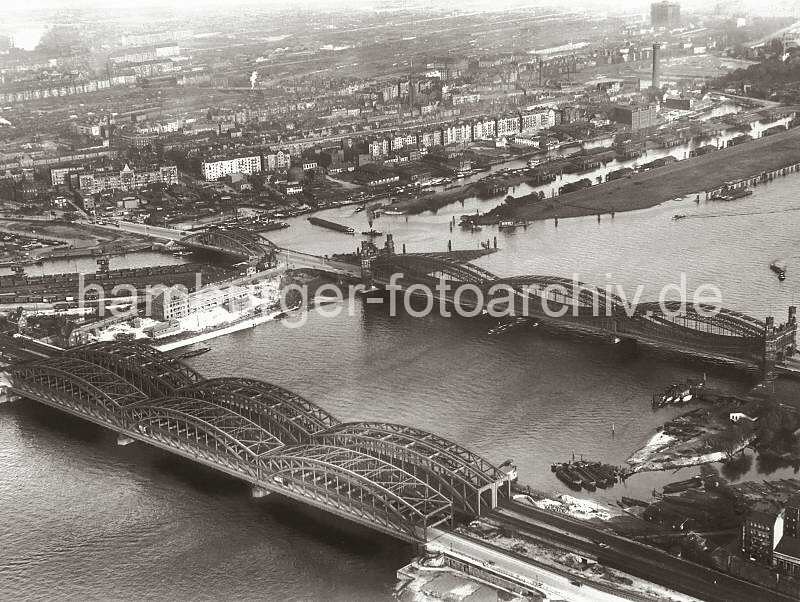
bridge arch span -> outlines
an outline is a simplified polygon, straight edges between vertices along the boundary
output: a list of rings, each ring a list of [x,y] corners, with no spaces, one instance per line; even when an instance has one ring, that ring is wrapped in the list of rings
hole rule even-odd
[[[480,495],[488,487],[496,486],[508,478],[506,474],[483,458],[459,445],[432,433],[403,425],[387,423],[352,422],[338,425],[315,435],[314,440],[319,443],[352,449],[369,454],[393,464],[430,484],[454,504],[454,509],[470,515],[479,515],[481,508]]]
[[[313,434],[337,425],[340,421],[321,407],[297,394],[276,385],[255,379],[234,377],[209,379],[181,390],[179,394],[200,398],[212,403],[231,408],[253,421],[262,424],[287,444],[306,443]]]
[[[61,356],[30,363],[18,364],[10,368],[8,372],[13,390],[19,394],[52,406],[64,408],[71,413],[83,415],[93,419],[120,424],[120,409],[147,398],[146,394],[129,382],[113,372],[97,365],[78,358]]]
[[[569,278],[547,275],[524,275],[497,279],[491,284],[510,286],[522,294],[527,292],[540,298],[547,292],[547,300],[566,305],[575,305],[581,308],[590,308],[597,311],[597,317],[612,315],[625,311],[627,304],[622,298],[617,295],[604,290]]]
[[[450,519],[452,512],[451,503],[432,487],[413,475],[383,460],[351,449],[325,445],[301,445],[280,450],[267,458],[270,470],[270,486],[287,495],[411,541],[419,541],[423,536],[424,530]]]
[[[94,343],[68,350],[65,355],[82,359],[114,372],[150,396],[155,397],[167,396],[173,393],[176,389],[199,382],[201,378],[196,372],[178,360],[170,357],[148,345],[132,341],[115,341]]]
[[[261,477],[261,458],[266,454],[283,446],[279,439],[259,425],[228,409],[201,399],[186,397],[167,397],[130,405],[123,408],[128,428],[171,448],[177,449],[182,455],[199,456],[212,463],[243,471],[254,478]]]
[[[388,279],[392,274],[401,273],[407,278],[416,279],[432,279],[437,281],[441,278],[461,283],[468,283],[483,286],[497,279],[497,276],[484,269],[469,263],[448,260],[436,254],[396,254],[380,256],[373,262],[372,267],[376,275]]]
[[[639,304],[636,309],[635,318],[649,320],[655,324],[667,326],[674,325],[709,334],[756,339],[763,339],[766,327],[766,323],[743,313],[722,308],[718,308],[708,305],[683,304],[677,301],[666,301],[663,305],[657,302]]]
[[[225,254],[244,259],[258,258],[271,255],[277,247],[267,239],[263,238],[256,233],[241,228],[229,227],[224,228],[212,227],[205,230],[191,234],[178,241],[180,245],[194,249],[211,251]]]

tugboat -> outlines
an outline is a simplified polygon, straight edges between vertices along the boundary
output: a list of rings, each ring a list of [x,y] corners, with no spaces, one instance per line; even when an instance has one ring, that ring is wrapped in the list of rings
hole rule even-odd
[[[677,214],[672,217],[673,221],[682,220],[680,219],[684,219],[688,216],[685,214]]]
[[[777,274],[779,280],[784,281],[786,277],[786,265],[784,261],[780,260],[774,260],[770,265],[770,269]]]

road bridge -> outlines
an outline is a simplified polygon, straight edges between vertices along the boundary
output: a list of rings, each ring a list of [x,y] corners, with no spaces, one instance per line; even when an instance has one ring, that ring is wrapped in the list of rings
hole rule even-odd
[[[558,276],[540,275],[500,277],[455,255],[422,253],[401,255],[383,252],[375,255],[367,261],[368,276],[374,283],[384,287],[393,284],[407,290],[414,285],[425,285],[424,290],[449,302],[456,302],[454,289],[462,288],[457,300],[464,306],[486,311],[490,309],[508,315],[531,317],[562,330],[600,337],[618,342],[627,341],[646,347],[762,373],[767,378],[773,377],[782,364],[796,352],[797,308],[789,306],[787,322],[777,325],[772,317],[761,320],[733,310],[676,301],[638,303],[634,306],[620,297],[599,288]],[[437,285],[448,283],[447,291]]]
[[[469,518],[490,511],[509,498],[515,473],[509,463],[500,468],[460,445],[432,433],[404,425],[377,423],[344,423],[313,402],[273,384],[253,379],[235,378],[206,379],[173,358],[139,343],[97,343],[10,366],[5,373],[10,393],[48,405],[118,432],[122,443],[142,441],[247,481],[260,491],[278,493],[408,541],[424,542],[429,528],[461,518]]]
[[[266,259],[273,256],[276,248],[271,242],[255,233],[242,228],[232,227],[213,226],[201,231],[191,233],[177,240],[177,244],[186,248],[199,251],[208,251],[225,255],[245,261],[254,261],[258,259]]]

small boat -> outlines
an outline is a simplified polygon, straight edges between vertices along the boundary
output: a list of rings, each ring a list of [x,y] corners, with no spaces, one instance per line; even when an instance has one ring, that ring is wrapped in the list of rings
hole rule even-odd
[[[373,230],[362,231],[361,234],[365,236],[374,237],[378,237],[383,236],[383,232],[372,229]]]
[[[180,250],[172,252],[174,253],[171,254],[176,257],[182,257],[186,256],[191,255],[192,252],[188,250]]]
[[[672,219],[675,221],[683,219],[684,219],[688,216],[685,214],[675,214]]]
[[[365,206],[361,205],[363,206],[358,206],[354,211],[354,213],[358,213],[365,210]]]
[[[781,281],[785,280],[786,274],[786,263],[781,260],[774,260],[770,265],[770,269],[777,274],[779,280]]]
[[[489,330],[487,334],[494,335],[501,334],[509,330],[515,325],[514,322],[506,322],[504,323],[500,323],[495,327]]]
[[[210,347],[203,347],[191,350],[190,350],[179,355],[177,359],[184,359],[196,357],[210,351]]]
[[[554,470],[556,477],[573,490],[580,491],[582,484],[582,478],[567,465],[566,464],[562,464],[555,467]]]
[[[404,211],[393,209],[389,209],[382,212],[386,215],[390,215],[394,216],[399,215],[404,215],[405,213]]]
[[[506,220],[499,222],[498,227],[501,230],[515,230],[517,226],[517,224],[513,221]]]

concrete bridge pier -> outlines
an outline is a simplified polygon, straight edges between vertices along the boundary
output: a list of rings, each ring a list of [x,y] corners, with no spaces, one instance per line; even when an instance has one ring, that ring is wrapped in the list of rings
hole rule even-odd
[[[251,490],[251,496],[254,498],[264,498],[272,493],[263,488],[257,486],[253,486]]]
[[[0,404],[7,403],[17,400],[20,397],[11,392],[11,382],[9,378],[6,373],[0,373]]]
[[[117,446],[126,446],[135,442],[135,439],[129,436],[119,432],[117,439]]]

